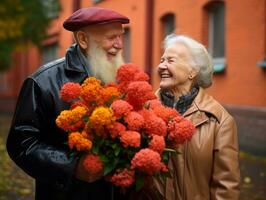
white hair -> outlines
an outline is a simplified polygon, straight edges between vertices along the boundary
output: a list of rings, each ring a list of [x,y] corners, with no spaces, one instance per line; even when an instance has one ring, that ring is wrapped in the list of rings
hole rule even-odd
[[[204,46],[195,40],[187,36],[181,35],[171,34],[167,36],[166,37],[164,41],[164,49],[165,49],[171,45],[176,44],[182,44],[187,47],[188,50],[191,55],[192,59],[192,62],[191,67],[192,67],[199,71],[199,73],[196,80],[196,85],[201,86],[199,87],[207,88],[211,86],[212,85],[213,65],[212,60],[209,54]]]

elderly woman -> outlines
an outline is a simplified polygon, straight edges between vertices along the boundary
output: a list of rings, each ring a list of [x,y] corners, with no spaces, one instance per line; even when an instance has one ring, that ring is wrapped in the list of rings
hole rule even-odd
[[[165,50],[158,67],[158,72],[161,79],[160,88],[156,93],[164,105],[175,108],[181,114],[192,122],[196,128],[196,132],[191,140],[178,148],[178,154],[172,158],[168,168],[173,168],[173,177],[166,180],[162,185],[161,192],[167,200],[207,200],[211,199],[228,200],[232,200],[239,199],[239,188],[240,178],[238,154],[238,142],[236,125],[234,120],[230,114],[212,97],[206,93],[204,89],[210,87],[212,83],[213,68],[210,56],[204,46],[196,41],[188,37],[172,34],[166,37],[164,44]]]

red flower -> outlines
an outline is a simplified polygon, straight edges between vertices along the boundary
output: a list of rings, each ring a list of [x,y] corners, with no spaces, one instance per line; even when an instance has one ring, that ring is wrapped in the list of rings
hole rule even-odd
[[[115,122],[113,123],[108,126],[107,125],[107,129],[110,133],[112,139],[113,137],[113,139],[119,136],[120,136],[121,132],[125,131],[126,129],[126,127],[122,124],[118,122]]]
[[[127,87],[130,82],[135,81],[148,81],[149,79],[149,77],[141,68],[134,64],[128,63],[130,64],[125,64],[120,66],[117,72],[117,76],[116,79],[119,84],[119,88],[122,93],[124,93],[127,91]]]
[[[159,153],[147,148],[146,149],[142,149],[138,152],[135,155],[131,161],[131,168],[134,169],[138,169],[150,175],[153,175],[154,173],[158,173],[162,170],[165,169],[165,165],[161,162],[161,158]]]
[[[145,102],[145,106],[146,104],[149,109],[154,109],[155,107],[162,106],[162,103],[157,99],[153,99],[151,100],[147,100],[149,101]]]
[[[141,140],[141,136],[140,133],[139,133],[135,131],[123,131],[125,132],[121,132],[120,141],[121,141],[123,146],[126,147],[130,146],[133,147],[139,147],[140,145]]]
[[[149,144],[149,148],[159,153],[160,154],[162,153],[165,148],[165,140],[163,136],[154,135],[153,134],[152,139]]]
[[[153,108],[153,112],[159,117],[161,118],[167,123],[174,118],[180,116],[180,115],[175,109],[163,106],[158,106]]]
[[[111,181],[114,185],[122,187],[128,187],[132,185],[132,184],[135,180],[135,172],[133,170],[123,169],[120,169],[116,170],[115,174],[108,180]]]
[[[124,119],[127,124],[128,129],[130,130],[137,131],[141,129],[143,127],[144,123],[144,118],[138,113],[134,111],[131,112],[127,115],[126,115],[125,119]]]
[[[88,155],[87,155],[83,162],[83,165],[84,167],[90,174],[95,175],[100,175],[98,174],[102,173],[103,169],[103,162],[101,161],[99,156],[90,154]]]
[[[134,64],[130,63],[126,64],[124,64],[120,66],[117,72],[117,76],[116,79],[119,83],[123,82],[140,81],[148,81],[149,79],[148,75],[138,66]]]
[[[126,99],[134,108],[136,110],[142,109],[145,102],[146,102],[149,100],[156,99],[156,97],[152,89],[152,87],[148,82],[142,81],[134,81],[136,82],[131,82],[128,86],[127,91],[127,95]]]
[[[81,92],[81,87],[78,83],[68,82],[69,83],[65,83],[62,87],[60,91],[61,98],[65,101],[67,101],[78,98]]]
[[[126,115],[128,115],[133,108],[129,103],[123,100],[115,100],[111,105],[111,107],[114,112],[114,116],[117,118],[124,117]]]
[[[157,117],[153,111],[151,110],[144,109],[140,111],[139,110],[139,115],[140,114],[143,116],[144,120],[144,127],[143,127],[146,134],[151,135],[157,135],[166,136],[167,132],[167,128],[166,124],[161,118]]]
[[[175,117],[168,125],[168,129],[169,133],[168,137],[170,141],[174,142],[176,145],[184,143],[186,140],[190,140],[192,137],[195,131],[195,128],[193,124],[188,120],[184,118],[180,117]]]

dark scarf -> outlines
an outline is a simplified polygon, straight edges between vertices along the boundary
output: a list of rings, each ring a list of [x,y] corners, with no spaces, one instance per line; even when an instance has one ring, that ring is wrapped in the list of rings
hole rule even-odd
[[[188,93],[180,97],[176,104],[174,106],[174,95],[166,91],[162,91],[160,94],[163,104],[169,107],[175,107],[175,108],[181,115],[184,114],[191,105],[193,101],[197,95],[199,90],[199,88],[195,87],[193,87],[191,91]]]

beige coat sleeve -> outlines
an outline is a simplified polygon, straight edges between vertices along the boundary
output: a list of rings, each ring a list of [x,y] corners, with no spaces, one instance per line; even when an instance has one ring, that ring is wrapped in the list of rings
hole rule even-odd
[[[240,180],[239,157],[239,153],[237,133],[237,129],[236,124],[234,120],[230,115],[225,120],[220,123],[219,129],[216,135],[214,147],[214,161],[213,174],[211,184],[211,200],[238,200],[240,192]]]

